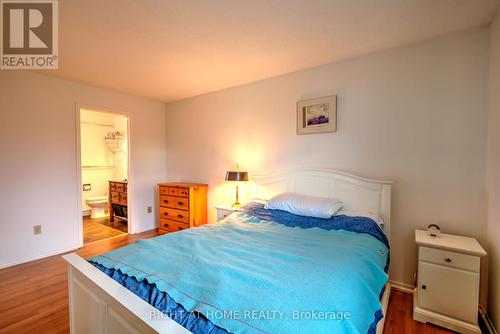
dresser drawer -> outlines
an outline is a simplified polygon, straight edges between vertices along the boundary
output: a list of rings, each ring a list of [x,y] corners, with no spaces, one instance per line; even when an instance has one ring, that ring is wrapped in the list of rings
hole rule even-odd
[[[165,207],[184,210],[188,210],[189,208],[189,200],[186,198],[181,197],[169,196],[160,195],[160,205]]]
[[[464,254],[447,251],[443,250],[420,246],[419,249],[419,260],[437,264],[442,265],[448,267],[456,268],[466,270],[474,272],[479,272],[480,264],[480,258],[475,256]]]
[[[189,212],[187,211],[180,210],[169,208],[164,207],[160,207],[160,218],[174,220],[180,222],[190,223],[189,222]]]
[[[160,229],[166,230],[170,232],[174,232],[187,229],[189,228],[189,225],[186,223],[179,222],[171,220],[164,219],[160,219]]]
[[[189,197],[189,188],[178,188],[177,191],[177,196],[182,197]]]
[[[177,188],[173,187],[160,187],[160,191],[159,189],[160,195],[162,195],[177,196]]]
[[[120,201],[120,197],[118,192],[111,192],[111,202],[114,203],[119,203]]]
[[[120,196],[120,204],[123,205],[127,205],[127,202],[128,198],[126,194],[127,193],[121,193]]]

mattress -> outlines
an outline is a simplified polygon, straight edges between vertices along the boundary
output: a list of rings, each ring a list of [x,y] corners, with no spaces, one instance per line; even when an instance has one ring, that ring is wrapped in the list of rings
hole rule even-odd
[[[232,214],[222,222],[146,240],[89,260],[96,267],[166,315],[194,333],[301,333],[313,331],[317,333],[375,333],[377,323],[382,317],[380,301],[387,278],[389,259],[389,246],[385,235],[374,221],[366,217],[337,216],[327,219],[304,217],[277,210],[266,210],[262,205],[254,203],[245,207],[242,212]],[[161,258],[148,265],[144,258],[156,258],[160,254]],[[246,312],[256,311],[255,316],[246,318]],[[335,317],[344,319],[315,319],[321,317]],[[353,318],[345,319],[347,313]]]

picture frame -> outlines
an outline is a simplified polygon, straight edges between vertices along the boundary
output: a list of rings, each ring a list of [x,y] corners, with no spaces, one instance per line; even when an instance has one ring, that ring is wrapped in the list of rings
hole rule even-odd
[[[330,96],[322,97],[298,101],[297,104],[297,135],[308,134],[331,132],[336,132],[337,128],[337,95],[332,95]]]

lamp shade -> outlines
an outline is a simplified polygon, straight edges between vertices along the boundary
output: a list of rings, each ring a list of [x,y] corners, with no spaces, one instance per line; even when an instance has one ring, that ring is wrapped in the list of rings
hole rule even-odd
[[[248,172],[240,171],[227,171],[225,177],[225,181],[248,181]]]

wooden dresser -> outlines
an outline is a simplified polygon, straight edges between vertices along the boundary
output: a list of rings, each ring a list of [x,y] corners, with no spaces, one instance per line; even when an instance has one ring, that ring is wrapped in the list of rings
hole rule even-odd
[[[160,234],[164,234],[178,231],[202,225],[207,223],[207,184],[189,183],[161,183],[159,186],[159,215],[160,219],[159,226],[159,230]]]
[[[127,181],[109,181],[109,207],[110,221],[114,222],[115,217],[126,221],[128,220],[128,208]]]

